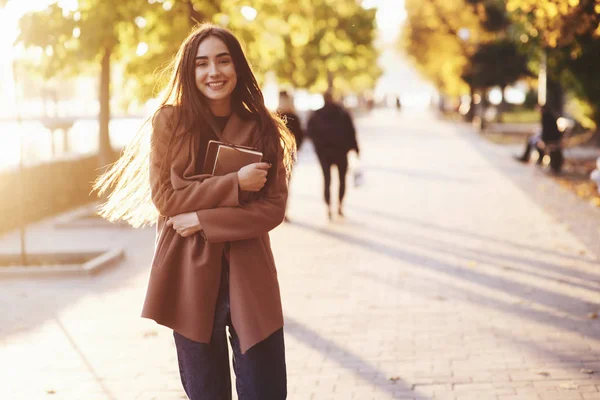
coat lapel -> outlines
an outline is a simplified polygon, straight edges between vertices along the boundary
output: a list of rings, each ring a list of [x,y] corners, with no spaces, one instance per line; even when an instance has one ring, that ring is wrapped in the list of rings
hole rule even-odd
[[[186,187],[203,175],[197,175],[195,170],[196,166],[196,160],[198,149],[198,143],[194,143],[193,137],[187,136],[174,158],[170,172],[171,182],[174,189],[181,189]],[[251,145],[253,132],[256,126],[256,122],[252,120],[245,120],[240,117],[236,113],[232,113],[221,135],[223,139],[237,145]]]
[[[227,123],[222,133],[223,139],[237,145],[247,145],[251,143],[252,135],[254,129],[256,125],[256,122],[252,120],[243,120],[237,113],[233,113]]]

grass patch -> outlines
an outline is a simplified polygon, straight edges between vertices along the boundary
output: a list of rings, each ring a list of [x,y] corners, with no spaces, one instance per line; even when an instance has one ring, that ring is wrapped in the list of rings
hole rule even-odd
[[[524,146],[527,139],[530,136],[529,133],[503,133],[491,131],[484,131],[481,135],[486,139],[496,144],[504,145],[521,144]]]
[[[518,109],[516,110],[508,111],[503,114],[502,122],[507,123],[536,123],[540,122],[540,112],[535,110],[523,109]]]

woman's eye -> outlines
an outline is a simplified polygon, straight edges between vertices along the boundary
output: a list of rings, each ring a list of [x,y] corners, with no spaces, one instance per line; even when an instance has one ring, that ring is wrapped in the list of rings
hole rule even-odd
[[[226,59],[222,60],[220,60],[220,63],[223,64],[229,64],[230,62],[230,60]]]
[[[208,64],[206,63],[197,63],[196,66],[199,67],[204,67]]]

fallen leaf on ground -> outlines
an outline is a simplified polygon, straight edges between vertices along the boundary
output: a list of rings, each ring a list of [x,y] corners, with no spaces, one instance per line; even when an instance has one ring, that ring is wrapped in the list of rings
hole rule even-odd
[[[395,382],[401,379],[399,378],[401,377],[395,376],[391,377],[388,379],[393,382]]]
[[[587,374],[590,375],[594,374],[596,371],[588,369],[581,369],[581,373]]]
[[[469,268],[473,268],[477,266],[477,262],[473,261],[469,261],[468,264],[467,264]]]
[[[546,376],[546,377],[551,375],[549,374],[551,373],[544,371],[534,371],[534,373],[539,375]]]
[[[159,334],[155,331],[148,331],[150,332],[145,332],[143,335],[144,338],[153,337],[155,337]]]
[[[56,391],[54,390],[47,390],[46,393],[49,394],[56,394]]]
[[[559,388],[567,390],[574,390],[578,388],[578,387],[579,386],[572,381],[571,382],[563,383],[559,384]]]
[[[588,319],[598,319],[598,314],[597,312],[593,312],[588,314]]]

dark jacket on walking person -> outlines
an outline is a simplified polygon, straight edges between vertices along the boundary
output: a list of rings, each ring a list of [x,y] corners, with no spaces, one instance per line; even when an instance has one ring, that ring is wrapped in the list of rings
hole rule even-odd
[[[332,217],[330,193],[331,175],[331,166],[336,164],[339,174],[338,214],[343,217],[343,202],[346,184],[346,176],[348,168],[348,151],[354,150],[359,155],[359,147],[357,141],[355,128],[350,115],[343,107],[335,103],[330,93],[326,93],[324,97],[325,103],[322,108],[314,112],[309,120],[307,132],[313,143],[324,175],[324,196],[330,218]]]

